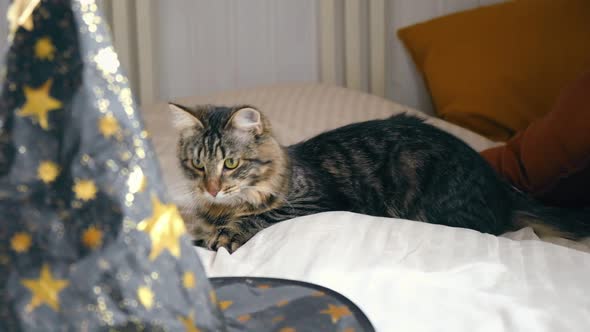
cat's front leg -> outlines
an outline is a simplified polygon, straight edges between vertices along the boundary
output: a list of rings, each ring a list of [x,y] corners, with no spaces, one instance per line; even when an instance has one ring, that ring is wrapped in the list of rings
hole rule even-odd
[[[250,235],[239,232],[232,228],[228,227],[221,227],[217,229],[216,233],[209,237],[207,241],[207,247],[212,250],[217,250],[222,247],[226,249],[228,252],[232,253],[244,244],[248,240],[254,235],[252,234]]]
[[[232,230],[226,227],[217,228],[216,232],[209,237],[206,243],[207,248],[211,250],[217,250],[222,247],[232,253],[240,247],[246,241],[238,241],[237,236]]]
[[[249,218],[233,222],[227,225],[217,227],[215,232],[211,235],[207,241],[207,247],[212,250],[216,250],[222,247],[226,248],[231,254],[235,251],[266,226],[263,223],[257,222]]]
[[[213,225],[202,221],[200,222],[194,222],[187,225],[193,238],[193,244],[197,246],[207,248],[211,250],[217,250],[222,247],[226,248],[231,253],[241,246],[255,234],[260,229],[256,228],[243,227],[243,225],[238,225],[237,222],[233,222],[228,225]]]

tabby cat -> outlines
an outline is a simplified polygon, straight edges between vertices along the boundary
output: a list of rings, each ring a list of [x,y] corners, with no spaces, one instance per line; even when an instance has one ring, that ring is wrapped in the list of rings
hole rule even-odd
[[[498,177],[494,171],[479,154],[457,138],[424,122],[418,118],[402,114],[385,119],[356,123],[323,133],[313,138],[288,147],[281,146],[272,134],[270,123],[261,112],[250,106],[225,107],[219,106],[201,106],[192,108],[170,103],[176,125],[180,133],[177,149],[178,160],[189,185],[188,193],[193,205],[188,226],[198,245],[214,249],[224,247],[233,252],[263,228],[287,219],[328,211],[349,211],[369,215],[407,219],[456,227],[462,227],[496,235],[530,225],[541,236],[555,235],[572,238],[590,235],[590,224],[587,213],[544,207],[527,198]]]

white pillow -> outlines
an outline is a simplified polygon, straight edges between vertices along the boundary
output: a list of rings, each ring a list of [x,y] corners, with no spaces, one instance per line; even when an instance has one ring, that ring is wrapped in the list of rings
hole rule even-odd
[[[590,294],[590,254],[535,240],[515,241],[470,230],[403,220],[373,217],[344,212],[329,212],[286,221],[265,229],[231,255],[223,249],[216,253],[197,248],[209,276],[262,276],[301,280],[325,286],[343,294],[360,307],[379,331],[585,331],[590,324],[590,297],[583,294]],[[529,229],[512,235],[533,239],[537,238]]]

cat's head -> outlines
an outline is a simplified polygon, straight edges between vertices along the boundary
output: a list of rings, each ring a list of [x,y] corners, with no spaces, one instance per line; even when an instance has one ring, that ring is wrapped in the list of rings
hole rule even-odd
[[[175,126],[179,131],[179,138],[177,148],[177,157],[184,175],[189,182],[189,194],[195,198],[197,204],[202,203],[224,207],[237,207],[246,204],[251,208],[256,209],[282,197],[287,175],[287,159],[283,149],[273,136],[269,122],[260,111],[250,106],[225,107],[221,106],[199,106],[191,108],[175,104],[169,104]]]

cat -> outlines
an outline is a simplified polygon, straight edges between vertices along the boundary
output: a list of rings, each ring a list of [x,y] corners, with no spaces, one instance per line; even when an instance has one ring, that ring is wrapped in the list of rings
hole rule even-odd
[[[188,195],[193,207],[187,219],[196,244],[214,250],[223,247],[232,253],[259,231],[275,223],[297,217],[328,211],[346,211],[375,216],[398,218],[465,228],[496,235],[530,226],[541,236],[559,236],[573,239],[590,235],[590,224],[587,212],[544,207],[503,181],[479,154],[459,139],[412,116],[401,114],[385,119],[356,123],[329,131],[288,147],[281,146],[272,134],[271,125],[263,113],[251,106],[198,106],[192,108],[169,103],[178,132],[177,157],[182,171],[188,182]]]

